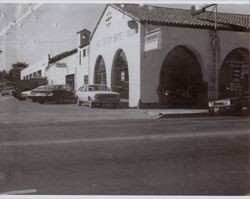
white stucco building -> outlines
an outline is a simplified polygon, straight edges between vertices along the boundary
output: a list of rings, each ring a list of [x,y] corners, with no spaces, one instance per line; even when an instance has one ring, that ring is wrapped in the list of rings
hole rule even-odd
[[[249,88],[249,15],[217,13],[217,21],[215,30],[214,12],[205,12],[193,17],[190,10],[130,4],[114,4],[106,6],[92,34],[85,30],[79,32],[80,37],[77,52],[67,57],[57,61],[57,63],[48,67],[46,73],[41,69],[43,74],[47,76],[51,83],[67,83],[67,77],[73,77],[75,89],[85,83],[105,83],[113,90],[121,93],[123,100],[128,101],[130,107],[158,105],[156,104],[179,106],[185,105],[198,107],[206,104],[207,100],[236,94]],[[27,77],[37,69],[27,69],[22,72],[22,77]],[[166,91],[172,95],[172,99],[165,96]],[[63,67],[63,63],[67,63],[67,67]]]
[[[25,80],[29,79],[33,77],[42,77],[46,76],[45,71],[46,68],[48,64],[48,56],[43,57],[41,60],[40,60],[34,63],[21,71],[21,79],[25,79]]]

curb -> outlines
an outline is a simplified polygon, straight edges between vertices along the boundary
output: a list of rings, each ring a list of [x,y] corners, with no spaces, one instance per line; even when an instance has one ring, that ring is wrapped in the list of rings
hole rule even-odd
[[[204,113],[178,113],[168,114],[170,113],[165,114],[163,113],[158,115],[160,116],[156,119],[172,118],[180,118],[195,117],[210,117],[214,116],[213,114],[206,112],[202,112]]]

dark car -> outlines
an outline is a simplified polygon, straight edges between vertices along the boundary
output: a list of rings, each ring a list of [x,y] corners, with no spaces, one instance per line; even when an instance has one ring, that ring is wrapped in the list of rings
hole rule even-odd
[[[15,86],[16,90],[14,94],[15,97],[20,100],[25,100],[27,96],[23,96],[22,93],[25,92],[30,91],[35,88],[40,87],[38,86],[48,85],[48,82],[46,77],[34,77],[28,80],[16,80],[15,82]]]
[[[47,85],[45,86],[41,86],[31,90],[30,97],[31,98],[33,102],[38,102],[41,104],[45,103],[46,102],[51,102],[53,101],[58,103],[65,102],[75,102],[75,96],[74,92],[69,85]]]
[[[237,97],[226,98],[217,100],[210,101],[208,102],[208,106],[209,112],[214,113],[227,113],[238,114],[243,112],[250,112],[250,91],[246,91],[239,96]]]
[[[196,100],[193,96],[189,94],[185,91],[180,89],[175,89],[177,90],[164,90],[159,93],[160,99],[160,103],[165,106],[172,107],[170,108],[179,107],[191,107],[195,105],[196,101]]]

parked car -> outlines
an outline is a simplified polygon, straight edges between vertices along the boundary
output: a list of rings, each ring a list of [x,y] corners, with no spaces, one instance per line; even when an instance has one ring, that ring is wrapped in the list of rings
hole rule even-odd
[[[38,102],[41,104],[45,103],[46,102],[50,102],[54,101],[58,103],[67,101],[74,102],[75,102],[75,96],[73,91],[69,85],[47,85],[45,86],[41,86],[31,90],[30,97],[31,98],[33,102]]]
[[[2,90],[2,96],[8,95],[12,95],[12,94],[15,89],[12,87],[4,87]]]
[[[31,90],[29,90],[25,91],[21,92],[21,93],[18,99],[21,100],[25,100],[29,98],[31,98]]]
[[[214,113],[228,113],[237,114],[243,112],[241,111],[245,111],[249,112],[250,110],[250,91],[245,91],[241,96],[237,97],[228,98],[210,101],[208,102],[208,106],[209,112]]]
[[[116,92],[112,92],[106,85],[96,84],[92,84],[94,85],[85,85],[79,88],[76,93],[77,104],[80,106],[83,102],[87,102],[90,108],[91,107],[92,108],[98,105],[111,105],[114,107],[115,107],[119,106],[120,100],[120,94]]]
[[[176,107],[190,107],[195,105],[197,100],[195,97],[189,94],[184,90],[180,89],[175,89],[177,90],[162,90],[157,92],[159,92],[160,100],[160,104],[173,108]]]
[[[40,86],[47,85],[48,85],[48,82],[46,77],[34,77],[28,80],[16,80],[15,83],[16,92],[14,94],[15,97],[20,100],[24,100],[26,99],[22,97],[22,92],[30,91],[31,90]]]

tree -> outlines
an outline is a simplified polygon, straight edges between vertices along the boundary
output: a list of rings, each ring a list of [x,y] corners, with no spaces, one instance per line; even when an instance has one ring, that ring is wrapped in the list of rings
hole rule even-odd
[[[20,79],[20,75],[21,71],[22,70],[27,67],[28,67],[28,64],[23,62],[15,62],[17,63],[13,63],[12,66],[11,70],[9,72],[9,78],[8,78],[11,82],[15,82],[15,80],[19,80]]]
[[[0,87],[3,87],[8,81],[8,79],[9,75],[7,71],[3,70],[1,71],[0,72]]]
[[[5,70],[1,71],[0,72],[0,82],[2,82],[7,81],[8,77],[8,72]]]

